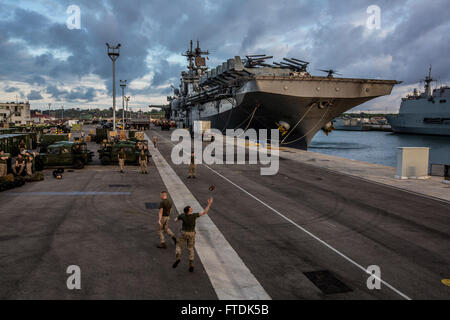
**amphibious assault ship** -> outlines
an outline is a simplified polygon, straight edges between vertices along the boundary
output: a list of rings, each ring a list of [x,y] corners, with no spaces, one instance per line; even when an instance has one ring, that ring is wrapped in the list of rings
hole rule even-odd
[[[388,116],[388,120],[392,127],[394,132],[399,133],[406,133],[417,134],[450,136],[450,87],[446,86],[436,89],[432,91],[431,84],[433,81],[430,68],[428,76],[424,79],[425,85],[425,92],[419,93],[416,88],[412,94],[402,99],[399,115]]]
[[[211,127],[220,130],[225,134],[227,129],[257,129],[280,129],[280,145],[295,148],[306,149],[317,132],[322,129],[327,133],[332,130],[332,120],[348,110],[372,99],[390,94],[397,81],[364,79],[336,78],[334,70],[321,70],[328,73],[327,77],[313,76],[307,71],[309,62],[294,58],[284,58],[282,62],[267,63],[274,57],[263,55],[248,55],[244,59],[238,56],[228,60],[215,68],[208,69],[205,58],[210,52],[201,50],[198,41],[195,49],[191,40],[190,48],[183,54],[189,62],[187,71],[182,71],[180,89],[174,88],[174,96],[168,97],[170,104],[169,111],[171,119],[182,123],[185,128],[192,128],[196,120],[211,121]]]

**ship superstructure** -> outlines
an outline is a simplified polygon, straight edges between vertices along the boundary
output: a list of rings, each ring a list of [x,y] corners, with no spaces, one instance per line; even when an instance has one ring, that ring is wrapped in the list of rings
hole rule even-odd
[[[413,93],[402,99],[399,115],[389,116],[388,120],[392,127],[394,132],[403,133],[450,136],[450,87],[446,86],[433,90],[431,86],[433,81],[430,68],[428,76],[424,80],[425,85],[424,92],[419,93],[416,88]]]

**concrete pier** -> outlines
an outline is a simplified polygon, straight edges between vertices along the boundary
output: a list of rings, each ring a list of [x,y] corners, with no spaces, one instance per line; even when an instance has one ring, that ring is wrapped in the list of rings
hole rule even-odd
[[[137,167],[127,167],[124,176],[113,166],[104,167],[94,164],[80,171],[67,172],[62,180],[53,179],[50,171],[46,171],[46,180],[0,194],[0,299],[226,299],[239,292],[244,294],[233,298],[245,298],[256,293],[256,299],[450,299],[450,290],[442,280],[450,278],[450,188],[433,178],[425,181],[399,181],[394,179],[396,169],[302,151],[282,148],[279,175],[261,177],[259,165],[198,165],[196,180],[187,179],[188,169],[186,165],[175,166],[170,160],[172,145],[170,134],[154,128],[146,133],[150,139],[155,135],[159,136],[158,151],[150,150],[154,156],[149,175],[141,175]],[[189,274],[186,251],[179,267],[174,270],[171,266],[175,257],[175,246],[169,241],[167,250],[157,249],[157,209],[149,209],[159,202],[159,191],[168,188],[178,213],[184,204],[200,210],[210,196],[216,198],[208,216],[200,219],[195,273]],[[71,265],[80,265],[82,290],[67,290],[67,267]],[[381,290],[369,290],[367,268],[374,265],[380,266]],[[332,274],[332,279],[321,284],[312,282],[311,273]],[[218,239],[202,238],[201,233],[216,227]],[[173,222],[174,212],[170,224],[178,234],[181,226]],[[227,252],[217,255],[217,261],[211,260],[214,250]],[[233,278],[229,273],[232,267],[241,272]],[[221,280],[233,279],[227,288]],[[213,193],[209,189],[211,185],[215,186]]]

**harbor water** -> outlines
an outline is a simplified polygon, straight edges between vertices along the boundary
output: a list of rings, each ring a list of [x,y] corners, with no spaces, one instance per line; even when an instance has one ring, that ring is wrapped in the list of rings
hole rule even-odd
[[[393,167],[397,167],[397,152],[399,147],[430,147],[430,164],[450,164],[450,137],[446,136],[436,136],[397,134],[389,132],[363,131],[334,131],[327,136],[323,132],[319,132],[314,138],[309,148],[309,151],[331,155],[349,159],[384,165]]]

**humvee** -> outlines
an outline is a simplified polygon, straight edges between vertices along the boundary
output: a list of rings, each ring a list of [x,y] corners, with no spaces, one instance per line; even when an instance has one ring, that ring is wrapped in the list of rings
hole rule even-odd
[[[109,165],[113,163],[118,163],[118,153],[123,147],[126,154],[126,159],[125,163],[130,164],[139,164],[139,155],[141,151],[138,147],[138,143],[143,143],[146,147],[146,153],[149,159],[151,156],[148,151],[148,141],[133,141],[127,140],[129,141],[124,141],[116,142],[107,145],[103,148],[99,150],[99,157],[101,161],[102,165]]]
[[[48,146],[55,144],[55,143],[63,141],[64,142],[68,142],[69,140],[69,135],[67,134],[43,134],[39,143],[39,148],[40,152],[45,153],[47,153],[47,150]]]
[[[61,141],[51,145],[47,147],[46,153],[41,153],[35,157],[35,167],[37,171],[41,171],[45,168],[50,167],[72,167],[76,169],[82,169],[88,163],[92,162],[93,152],[88,151],[86,143],[77,143],[65,141]]]

